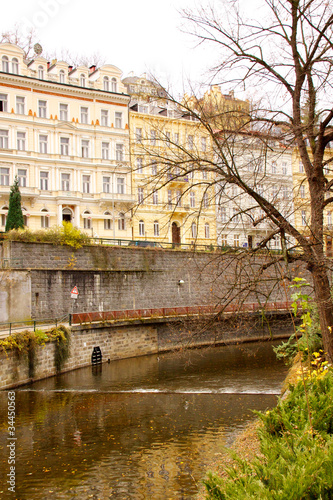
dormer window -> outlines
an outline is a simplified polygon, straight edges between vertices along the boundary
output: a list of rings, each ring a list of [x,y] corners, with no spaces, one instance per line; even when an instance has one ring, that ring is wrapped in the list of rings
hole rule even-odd
[[[109,79],[106,75],[103,79],[103,87],[104,91],[109,91],[109,86],[110,88],[109,82],[110,84]]]
[[[43,80],[44,78],[44,70],[43,66],[38,66],[38,79]]]
[[[15,74],[19,74],[19,63],[17,58],[13,58],[12,61],[12,73]]]
[[[86,85],[86,76],[83,74],[81,74],[80,77],[80,85],[81,87],[85,87]]]
[[[61,83],[65,83],[65,74],[64,70],[60,70],[59,75],[59,82]]]
[[[2,59],[2,71],[8,73],[9,73],[9,60],[7,56],[3,56]]]
[[[117,80],[116,78],[112,78],[111,83],[111,91],[113,92],[117,92]]]

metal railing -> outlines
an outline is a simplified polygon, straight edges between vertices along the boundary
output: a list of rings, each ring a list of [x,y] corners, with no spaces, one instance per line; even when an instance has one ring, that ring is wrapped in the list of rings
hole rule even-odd
[[[32,328],[34,332],[39,328],[49,328],[56,327],[61,324],[67,323],[70,324],[70,315],[67,314],[61,318],[57,318],[37,320],[33,319],[24,321],[10,322],[0,322],[0,336],[9,335],[16,332],[27,330]]]

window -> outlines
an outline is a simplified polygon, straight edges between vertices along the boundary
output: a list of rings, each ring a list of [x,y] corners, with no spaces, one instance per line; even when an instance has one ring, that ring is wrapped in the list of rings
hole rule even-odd
[[[276,174],[277,172],[277,165],[276,161],[273,161],[271,166],[272,174]]]
[[[104,91],[109,91],[109,79],[106,75],[103,79],[103,87]]]
[[[61,187],[62,191],[70,191],[70,174],[68,173],[61,173]]]
[[[8,149],[8,131],[6,130],[0,130],[0,148],[3,149]]]
[[[301,160],[299,162],[299,171],[300,173],[304,173],[304,166]]]
[[[83,175],[82,178],[82,185],[83,193],[90,193],[91,189],[91,179],[90,175]]]
[[[86,211],[83,212],[83,215],[86,215],[83,218],[84,229],[91,229],[91,216],[90,212],[86,210]]]
[[[24,114],[25,112],[25,99],[26,98],[17,96],[16,99],[16,113],[19,114]]]
[[[156,145],[156,132],[155,130],[151,130],[150,133],[150,141],[151,145]]]
[[[101,126],[108,126],[109,122],[109,114],[108,110],[101,110]]]
[[[236,185],[232,185],[232,197],[236,197],[238,193],[238,190]]]
[[[282,189],[282,193],[283,199],[286,199],[284,200],[288,199],[288,197],[289,193],[288,188],[287,186],[283,186]]]
[[[136,142],[141,143],[142,141],[142,128],[136,128],[135,132]]]
[[[116,144],[116,161],[123,161],[124,153],[123,149],[123,144]]]
[[[26,133],[24,132],[17,132],[17,150],[21,151],[25,151],[26,147]]]
[[[49,188],[49,174],[50,173],[41,171],[40,174],[40,189],[43,190],[48,190]]]
[[[204,208],[208,208],[209,205],[208,194],[206,191],[203,195],[203,206]]]
[[[240,222],[239,221],[239,215],[238,210],[237,208],[233,208],[233,218],[232,218],[234,223]]]
[[[111,83],[111,91],[113,92],[117,92],[117,82],[116,78],[112,78]]]
[[[145,235],[145,231],[144,222],[145,221],[141,220],[139,222],[139,236],[143,236]]]
[[[46,118],[47,114],[47,101],[43,100],[38,100],[38,116],[41,118]]]
[[[0,185],[5,186],[9,186],[9,168],[0,167]]]
[[[188,135],[188,146],[189,150],[193,150],[194,146],[194,139],[193,135]]]
[[[86,76],[83,74],[81,74],[80,77],[80,85],[81,87],[85,87],[86,85]]]
[[[3,56],[2,59],[2,71],[8,73],[9,73],[9,60],[7,56]]]
[[[302,185],[300,187],[299,193],[301,198],[305,198],[305,187],[306,186]]]
[[[197,227],[195,222],[193,222],[191,226],[191,234],[192,238],[196,238],[197,234]]]
[[[8,98],[7,94],[0,94],[0,111],[5,112],[7,112],[8,106]]]
[[[168,205],[170,208],[172,204],[172,192],[173,191],[169,190],[167,191]]]
[[[17,74],[18,76],[19,72],[19,63],[17,58],[13,58],[12,61],[12,72],[13,74]]]
[[[236,234],[234,236],[234,247],[239,247],[240,243],[239,242],[239,236],[240,235]]]
[[[205,223],[205,238],[208,239],[210,238],[210,228],[208,223]]]
[[[206,137],[201,137],[201,148],[202,152],[206,152],[207,146],[207,142]]]
[[[142,174],[143,172],[142,168],[143,166],[143,159],[141,157],[137,157],[136,162],[137,172],[138,174]]]
[[[152,200],[154,205],[158,205],[158,191],[154,191],[152,196]]]
[[[59,82],[61,83],[65,83],[65,74],[64,70],[60,70],[59,75]]]
[[[103,192],[106,193],[110,193],[111,191],[111,177],[109,176],[103,176]]]
[[[89,140],[82,140],[81,143],[81,157],[84,158],[88,158],[89,156]]]
[[[166,132],[166,142],[168,146],[170,145],[171,137],[171,136],[170,132]]]
[[[284,162],[282,164],[282,173],[283,175],[287,175],[288,171],[287,164],[288,163]]]
[[[276,198],[278,194],[278,187],[275,183],[272,188],[272,192],[273,198]]]
[[[110,154],[110,147],[109,142],[102,142],[102,159],[107,160],[109,160]]]
[[[117,177],[116,181],[117,187],[117,193],[120,194],[125,194],[125,178],[123,177]]]
[[[26,187],[27,185],[27,170],[25,169],[18,169],[17,172],[18,182],[20,187]]]
[[[112,224],[110,211],[109,213],[108,211],[104,213],[104,216],[108,217],[104,219],[104,230],[111,230],[112,228]]]
[[[327,225],[330,226],[332,225],[332,213],[333,212],[329,211],[327,213]]]
[[[203,180],[207,180],[208,175],[207,171],[204,170],[202,173]]]
[[[60,120],[64,121],[68,121],[68,104],[61,104],[59,105],[60,115]]]
[[[227,222],[227,212],[226,207],[220,207],[219,211],[220,213],[221,222]]]
[[[159,236],[159,222],[155,220],[154,223],[154,236],[157,237]]]
[[[302,210],[301,215],[301,222],[302,226],[306,226],[307,223],[306,218],[306,211],[304,210]]]
[[[176,204],[177,206],[181,206],[182,204],[182,192],[179,190],[177,190],[176,193]]]
[[[3,214],[1,214],[1,226],[5,227],[6,225],[7,216],[8,214],[8,208],[9,207],[5,206],[1,209],[2,211],[6,210],[7,212],[7,213]]]
[[[196,192],[192,191],[190,193],[190,207],[193,208],[195,207],[195,193]]]
[[[48,150],[48,136],[46,135],[39,135],[39,152],[43,154],[47,154]]]
[[[154,159],[152,162],[152,175],[155,176],[157,175],[157,163]]]
[[[175,133],[174,136],[174,143],[177,145],[179,145],[179,133]]]
[[[122,128],[122,113],[120,112],[115,112],[115,127],[118,128]]]
[[[88,107],[81,107],[80,110],[80,120],[82,124],[88,124]]]
[[[68,156],[69,154],[69,138],[60,137],[60,154],[64,156]]]
[[[44,80],[44,70],[43,66],[38,66],[38,79]]]
[[[118,226],[118,230],[120,230],[121,231],[126,229],[125,221],[125,217],[123,213],[119,213]]]
[[[44,228],[48,228],[49,226],[49,217],[48,210],[46,209],[42,209],[41,212],[42,213],[41,218],[41,227]]]
[[[221,246],[228,246],[228,236],[225,234],[221,234]]]
[[[139,187],[138,190],[138,203],[143,203],[144,195],[144,191],[142,187]]]

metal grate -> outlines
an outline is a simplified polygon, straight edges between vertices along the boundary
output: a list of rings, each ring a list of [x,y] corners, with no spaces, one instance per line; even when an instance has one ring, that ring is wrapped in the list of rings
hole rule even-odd
[[[102,354],[101,350],[99,346],[95,347],[94,346],[92,354],[91,359],[92,364],[97,364],[102,363]]]

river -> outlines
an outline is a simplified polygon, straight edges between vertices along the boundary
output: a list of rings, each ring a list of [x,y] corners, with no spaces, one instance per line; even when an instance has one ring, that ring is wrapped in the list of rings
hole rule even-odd
[[[7,391],[0,392],[1,405],[0,418],[1,482],[0,499],[39,500],[105,499],[130,500],[194,499],[209,464],[219,457],[225,446],[230,446],[236,436],[254,417],[252,410],[265,410],[274,406],[287,370],[283,363],[277,361],[272,349],[272,343],[246,344],[139,357],[81,369],[16,389],[15,494],[7,490],[9,452],[7,422]]]

